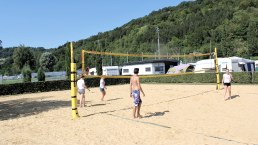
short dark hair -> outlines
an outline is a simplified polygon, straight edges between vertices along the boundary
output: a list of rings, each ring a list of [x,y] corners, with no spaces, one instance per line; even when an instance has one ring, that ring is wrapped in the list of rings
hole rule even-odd
[[[139,72],[139,68],[134,68],[134,74],[138,74]]]

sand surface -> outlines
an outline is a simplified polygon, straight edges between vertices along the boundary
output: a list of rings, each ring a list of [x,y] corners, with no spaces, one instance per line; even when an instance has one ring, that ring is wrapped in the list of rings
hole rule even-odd
[[[232,90],[233,99],[226,101],[223,99],[224,90],[215,91],[215,85],[153,84],[142,84],[146,96],[142,97],[143,103],[141,112],[144,118],[140,119],[133,119],[131,106],[133,106],[132,99],[129,95],[129,85],[111,86],[107,86],[107,95],[104,102],[100,101],[100,93],[98,88],[91,88],[91,92],[86,91],[86,100],[87,107],[79,109],[80,118],[75,120],[71,120],[71,111],[70,90],[41,93],[27,94],[7,96],[0,96],[0,145],[81,145],[133,145],[133,144],[146,145],[225,145],[258,144],[258,85],[233,85]]]

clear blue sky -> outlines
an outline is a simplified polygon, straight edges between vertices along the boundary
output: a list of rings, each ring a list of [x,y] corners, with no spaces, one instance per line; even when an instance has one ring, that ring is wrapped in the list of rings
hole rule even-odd
[[[68,41],[75,41],[87,38],[100,32],[104,32],[119,27],[133,19],[145,16],[152,12],[168,6],[176,6],[184,0],[1,0],[0,5],[0,39],[4,48],[16,46],[23,44],[26,46],[51,48],[55,48],[63,44]]]

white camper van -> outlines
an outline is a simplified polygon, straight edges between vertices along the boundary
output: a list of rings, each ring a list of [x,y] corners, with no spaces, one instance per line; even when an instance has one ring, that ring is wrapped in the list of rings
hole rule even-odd
[[[230,57],[228,58],[218,58],[218,64],[219,72],[225,72],[226,69],[229,69],[229,71],[234,72],[252,71],[256,70],[255,69],[254,61],[251,60],[238,57]],[[214,59],[205,59],[207,60],[202,60],[197,62],[195,68],[195,72],[197,73],[201,73],[215,71],[215,64]]]
[[[122,75],[133,75],[134,73],[134,68],[139,68],[139,75],[145,75],[162,74],[166,74],[169,68],[178,65],[178,61],[176,60],[148,60],[146,61],[134,62],[125,64],[122,68]]]
[[[121,67],[117,66],[103,66],[102,69],[102,75],[111,76],[116,76],[122,74],[120,73],[121,71]],[[90,68],[89,73],[89,75],[97,75],[97,72],[95,66],[94,68]]]

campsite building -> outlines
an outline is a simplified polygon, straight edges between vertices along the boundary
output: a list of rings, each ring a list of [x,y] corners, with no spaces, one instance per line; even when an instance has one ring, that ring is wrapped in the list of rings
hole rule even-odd
[[[218,62],[219,72],[225,72],[227,68],[231,72],[236,72],[251,71],[255,71],[255,62],[251,60],[238,57],[229,57],[227,58],[218,58]],[[207,59],[205,60],[201,60],[197,62],[195,68],[195,72],[199,73],[210,72],[214,72],[215,70],[215,66],[214,59]]]
[[[162,74],[166,74],[170,67],[173,67],[178,65],[178,61],[177,60],[173,60],[167,59],[169,60],[149,60],[136,62],[126,63],[122,68],[122,75],[133,75],[134,73],[134,68],[139,68],[139,75],[145,75]]]
[[[114,76],[121,75],[121,67],[117,66],[103,66],[102,69],[102,75],[110,76]],[[97,72],[95,66],[94,68],[90,68],[89,70],[89,74],[92,75],[97,75]]]

